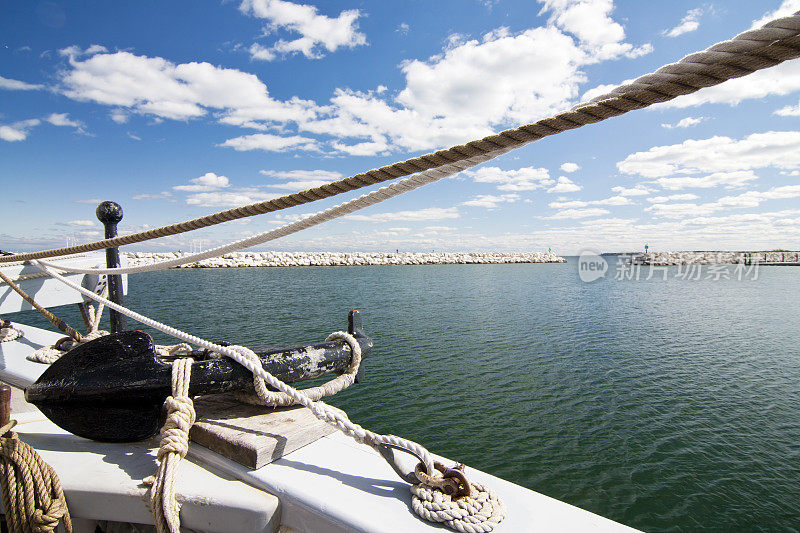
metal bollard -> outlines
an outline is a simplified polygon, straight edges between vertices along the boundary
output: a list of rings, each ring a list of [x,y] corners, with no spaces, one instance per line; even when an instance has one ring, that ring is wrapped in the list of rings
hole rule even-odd
[[[117,224],[123,219],[123,211],[120,205],[111,201],[104,201],[98,205],[96,212],[96,216],[103,224],[105,228],[105,239],[112,238],[117,236]],[[108,275],[107,280],[110,300],[120,305],[124,305],[124,298],[121,275]],[[126,317],[114,310],[109,310],[109,314],[111,333],[118,333],[127,330]],[[108,268],[116,268],[120,266],[119,252],[117,247],[106,249],[106,260]]]

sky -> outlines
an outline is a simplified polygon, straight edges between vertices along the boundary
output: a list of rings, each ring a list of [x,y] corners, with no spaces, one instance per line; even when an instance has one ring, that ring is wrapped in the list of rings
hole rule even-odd
[[[103,199],[123,205],[122,233],[133,232],[287,194],[550,116],[621,84],[774,18],[800,11],[800,0],[642,2],[633,0],[425,0],[369,1],[278,0],[135,2],[34,2],[0,0],[0,250],[26,251],[91,241],[103,237],[93,209]],[[589,248],[602,251],[671,250],[800,249],[800,59],[672,101],[540,140],[473,169],[337,220],[261,246],[256,249],[336,251],[555,251],[567,255]],[[314,203],[124,248],[129,251],[199,250],[266,231],[363,194],[376,186]]]

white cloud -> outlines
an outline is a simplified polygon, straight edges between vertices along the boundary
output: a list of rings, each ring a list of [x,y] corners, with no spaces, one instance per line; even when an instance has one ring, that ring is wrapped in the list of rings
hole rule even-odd
[[[320,147],[317,141],[312,138],[300,136],[282,136],[270,134],[252,134],[229,139],[218,145],[224,147],[231,147],[238,151],[245,151],[258,150],[280,152],[285,151],[288,149],[310,151],[319,151]]]
[[[490,210],[497,209],[501,203],[513,203],[519,200],[520,198],[519,194],[511,193],[513,194],[497,195],[479,195],[470,200],[464,202],[460,205],[471,207],[482,207]]]
[[[39,90],[44,88],[44,86],[40,84],[32,84],[25,82],[13,79],[5,78],[0,75],[0,89],[11,90]]]
[[[558,178],[556,185],[555,185],[547,190],[548,193],[565,193],[576,192],[582,189],[582,186],[578,185],[573,182],[567,177],[562,176]]]
[[[358,31],[358,19],[361,13],[357,9],[343,11],[335,18],[319,14],[317,8],[312,5],[294,3],[282,0],[244,0],[240,6],[241,12],[266,20],[265,34],[283,30],[301,35],[298,39],[290,40],[279,39],[268,48],[256,43],[250,49],[252,59],[272,60],[282,56],[300,53],[311,60],[323,57],[326,52],[335,52],[339,47],[350,48],[367,44],[365,35]]]
[[[716,201],[702,204],[686,203],[677,203],[673,204],[663,203],[657,203],[645,209],[657,216],[668,218],[681,218],[691,215],[697,215],[704,216],[725,209],[750,208],[757,207],[766,200],[789,199],[800,197],[800,185],[788,185],[786,186],[774,187],[766,191],[750,191],[734,196],[727,196],[720,198]]]
[[[0,125],[0,139],[5,141],[12,142],[25,140],[31,129],[42,122],[38,119],[30,119],[28,120],[20,121],[7,125]]]
[[[109,116],[110,116],[111,120],[118,124],[123,124],[128,122],[130,115],[123,109],[115,109],[110,112]]]
[[[686,193],[684,194],[676,194],[665,196],[658,196],[647,198],[647,201],[651,203],[664,203],[672,201],[689,201],[694,200],[699,198],[696,194]]]
[[[370,215],[350,215],[344,218],[352,220],[367,222],[417,221],[436,220],[460,218],[460,215],[456,207],[446,208],[437,208],[425,208],[417,210],[408,210]]]
[[[754,21],[750,29],[758,28],[775,19],[781,17],[789,16],[800,10],[800,0],[783,0],[780,6],[776,9],[770,12],[768,12],[761,18]]]
[[[205,192],[201,192],[190,195],[186,200],[186,204],[208,207],[225,207],[245,205],[254,203],[278,197],[278,194],[268,193],[250,188],[229,192],[223,191]]]
[[[403,35],[407,35],[409,33],[410,29],[410,27],[408,23],[402,22],[402,24],[401,22],[396,30],[397,32]]]
[[[586,201],[581,200],[561,201],[551,202],[547,205],[552,208],[561,209],[583,208],[592,205],[617,206],[631,205],[633,202],[626,196],[617,195],[607,198],[598,200]]]
[[[225,188],[229,186],[229,179],[225,176],[217,175],[211,171],[201,176],[190,180],[191,185],[184,185],[174,186],[172,189],[189,192],[204,192],[213,191],[221,188]]]
[[[678,190],[688,188],[709,188],[719,186],[723,186],[729,189],[741,187],[745,185],[749,182],[759,178],[752,170],[746,170],[744,171],[717,172],[701,177],[667,177],[655,179],[655,183],[665,189],[672,190]]]
[[[625,55],[629,57],[634,57],[648,53],[653,49],[648,44],[635,49],[631,44],[623,42],[625,35],[623,27],[612,19],[610,15],[614,8],[613,0],[538,0],[544,5],[542,12],[551,11],[549,22],[564,31],[573,34],[578,40],[582,48],[599,59],[610,59]]]
[[[574,209],[565,209],[545,218],[546,219],[577,219],[595,217],[611,213],[607,210],[602,208],[576,208]]]
[[[92,227],[96,226],[96,222],[91,220],[75,220],[69,221],[63,224],[70,227]]]
[[[74,127],[77,133],[86,134],[85,125],[82,121],[70,119],[68,113],[53,113],[44,119],[47,122],[55,126],[64,127]]]
[[[424,60],[415,59],[403,62],[400,67],[405,86],[398,91],[389,91],[382,85],[371,91],[337,90],[325,105],[295,97],[280,101],[271,97],[265,85],[255,75],[198,62],[176,64],[160,57],[138,56],[128,52],[102,53],[74,50],[67,54],[70,66],[61,73],[61,92],[72,98],[115,107],[111,120],[123,123],[128,113],[147,114],[166,119],[183,120],[213,115],[221,123],[264,131],[288,132],[282,137],[273,133],[229,139],[221,145],[243,150],[322,150],[323,146],[350,155],[376,155],[398,150],[429,150],[484,136],[510,124],[528,122],[571,107],[579,93],[579,86],[586,81],[585,66],[643,52],[624,40],[624,28],[610,18],[613,7],[611,0],[543,0],[544,11],[551,15],[548,25],[513,33],[507,28],[498,28],[474,39],[463,37],[450,41],[441,53]],[[249,0],[242,3],[242,10],[267,19],[281,31],[290,27],[298,17],[321,17],[321,28],[338,20],[317,14],[315,8],[278,0]],[[310,139],[309,133],[323,138]]]
[[[622,196],[630,197],[631,196],[641,196],[650,194],[653,191],[639,183],[632,188],[627,188],[622,186],[618,186],[612,187],[612,191],[617,193],[617,195]]]
[[[58,50],[59,55],[70,58],[74,58],[108,52],[107,48],[101,45],[93,44],[88,47],[89,48],[83,49],[75,45],[74,45]]]
[[[256,76],[238,70],[216,67],[208,63],[188,63],[176,64],[159,57],[139,56],[126,52],[96,54],[81,61],[71,55],[69,61],[71,69],[61,73],[62,91],[68,97],[82,101],[90,101],[116,107],[111,116],[118,123],[124,122],[123,115],[127,111],[176,120],[185,120],[206,115],[209,109],[223,111],[219,121],[240,126],[254,120],[283,122],[303,118],[314,104],[294,98],[284,103],[270,98],[266,87]]]
[[[682,128],[687,128],[696,125],[707,119],[706,117],[686,117],[674,124],[664,123],[661,124],[662,127],[667,129]]]
[[[680,144],[654,147],[645,152],[632,153],[616,165],[622,173],[654,178],[682,174],[690,174],[708,172],[725,172],[770,167],[785,169],[792,169],[800,167],[800,131],[772,131],[763,133],[754,133],[740,140],[720,136],[699,140],[689,139]]]
[[[560,167],[560,169],[564,172],[568,173],[572,173],[580,169],[581,167],[575,163],[569,162],[564,162]]]
[[[265,185],[272,188],[298,191],[320,186],[342,178],[342,174],[336,171],[316,170],[295,170],[287,171],[261,170],[260,173],[265,176],[282,180],[286,180],[281,183],[273,183]]]
[[[133,196],[132,199],[137,200],[144,200],[161,199],[172,198],[172,193],[168,191],[163,191],[156,194],[147,193]]]
[[[698,8],[687,11],[687,13],[676,26],[668,30],[664,30],[662,34],[668,37],[676,37],[691,32],[696,31],[699,27],[699,20],[704,11],[703,8]]]
[[[544,168],[526,167],[514,170],[503,170],[498,167],[482,167],[475,170],[467,170],[463,174],[470,177],[476,182],[497,184],[497,189],[503,191],[528,191],[540,189],[553,185],[555,182],[550,178],[548,170]]]

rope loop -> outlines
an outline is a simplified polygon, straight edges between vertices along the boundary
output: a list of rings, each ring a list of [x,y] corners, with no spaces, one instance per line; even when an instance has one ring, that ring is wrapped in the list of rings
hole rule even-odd
[[[347,332],[339,331],[327,336],[326,341],[341,339],[348,345],[352,355],[350,364],[344,373],[322,385],[306,389],[299,390],[312,401],[317,402],[324,397],[331,396],[347,388],[355,382],[355,378],[361,363],[362,355],[361,347],[357,339]],[[236,393],[235,397],[243,402],[274,407],[283,407],[299,404],[298,398],[283,392],[269,391],[263,378],[254,373],[253,379],[256,395],[240,393]],[[243,346],[234,345],[226,347],[235,351],[243,356],[254,365],[262,366],[260,358],[252,350]]]

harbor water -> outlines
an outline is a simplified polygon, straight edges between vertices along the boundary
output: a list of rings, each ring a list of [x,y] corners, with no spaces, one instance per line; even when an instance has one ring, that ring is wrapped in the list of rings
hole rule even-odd
[[[679,267],[664,267],[654,273],[644,266],[636,276],[611,262],[607,275],[589,283],[580,279],[575,257],[565,264],[531,264],[265,268],[179,270],[131,275],[127,304],[139,312],[211,340],[253,345],[319,341],[333,331],[346,328],[348,309],[359,309],[376,348],[365,363],[366,381],[329,400],[367,428],[416,440],[438,453],[625,524],[649,531],[737,530],[756,531],[797,530],[800,519],[800,267],[762,267],[755,272],[705,271],[690,275]],[[43,326],[35,314],[27,311],[8,318]],[[60,311],[71,323],[81,323],[73,306]]]

